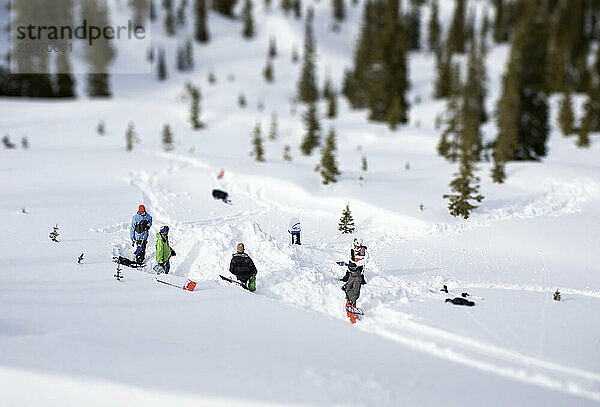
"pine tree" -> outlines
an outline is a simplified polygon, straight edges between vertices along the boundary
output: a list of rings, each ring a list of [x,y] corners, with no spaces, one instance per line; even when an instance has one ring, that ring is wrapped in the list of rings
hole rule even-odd
[[[265,162],[264,156],[264,152],[263,141],[261,133],[261,127],[260,123],[257,123],[254,129],[253,134],[253,138],[252,142],[253,146],[253,151],[252,155],[255,157],[255,161],[260,162]]]
[[[313,31],[313,25],[314,13],[312,8],[310,8],[307,14],[305,28],[304,51],[302,68],[301,69],[301,75],[298,84],[298,98],[301,102],[308,103],[316,102],[318,97],[317,83],[315,62],[316,60],[316,46]]]
[[[21,145],[24,150],[28,149],[29,145],[29,143],[27,137],[22,137],[21,141]]]
[[[212,0],[212,8],[216,11],[229,18],[233,18],[235,17],[233,13],[237,0]]]
[[[354,220],[352,216],[350,211],[349,204],[348,203],[343,211],[338,227],[338,230],[342,232],[342,234],[352,234],[355,229]]]
[[[105,125],[104,121],[100,120],[96,128],[98,135],[103,136],[105,135]]]
[[[437,52],[440,46],[440,37],[441,29],[439,19],[439,9],[438,0],[433,0],[431,6],[431,13],[428,26],[428,43],[430,51]]]
[[[319,169],[323,184],[336,183],[337,181],[337,177],[341,174],[337,165],[335,154],[336,149],[335,132],[333,128],[331,128],[325,142],[325,147],[322,149]]]
[[[584,106],[584,115],[589,122],[589,131],[594,132],[600,131],[600,73],[597,76],[593,78],[589,86],[588,94],[588,98]]]
[[[198,130],[204,127],[204,125],[200,119],[200,104],[201,96],[200,89],[188,82],[186,85],[186,89],[189,95],[191,100],[190,115],[190,122],[193,130]]]
[[[90,73],[87,78],[87,92],[90,97],[111,97],[109,74],[109,67],[116,54],[111,41],[104,38],[100,38],[94,42],[94,47],[86,47],[86,57],[90,66]],[[109,25],[108,8],[105,0],[90,0],[82,2],[81,15],[87,19],[88,23],[100,27],[105,27]]]
[[[216,84],[217,80],[216,76],[212,70],[208,72],[208,80],[209,84],[214,85]]]
[[[465,85],[462,90],[463,106],[463,127],[466,146],[468,153],[472,155],[474,161],[479,161],[482,150],[482,139],[479,127],[486,117],[484,104],[485,100],[485,89],[484,85],[485,73],[482,57],[478,53],[478,48],[475,43],[472,43],[467,63],[467,76]]]
[[[332,87],[331,80],[329,77],[327,77],[324,84],[322,93],[323,97],[327,99],[329,98],[332,91]]]
[[[383,21],[380,40],[376,45],[374,61],[370,69],[370,86],[368,94],[370,115],[369,120],[387,122],[390,128],[395,128],[397,124],[402,124],[408,121],[408,112],[409,106],[405,95],[409,87],[408,82],[408,67],[406,59],[406,29],[399,17],[399,0],[387,0]]]
[[[56,76],[57,89],[55,97],[70,98],[75,97],[75,81],[71,73],[71,67],[70,63],[69,58],[70,53],[66,52],[60,52],[57,56],[57,72],[59,72]]]
[[[281,0],[280,2],[280,6],[286,15],[289,14],[290,10],[292,10],[293,5],[292,0]]]
[[[158,54],[157,69],[157,76],[160,81],[163,81],[167,79],[168,73],[167,75],[167,70],[165,58],[165,53],[164,49],[161,48]]]
[[[58,238],[59,234],[58,230],[59,230],[58,224],[56,224],[53,228],[49,235],[50,239],[54,242],[58,242]]]
[[[332,15],[335,20],[339,23],[343,22],[345,18],[345,9],[344,0],[331,0],[332,6]]]
[[[195,28],[194,32],[195,40],[201,43],[205,43],[209,42],[210,36],[207,27],[207,21],[206,0],[195,0]]]
[[[360,35],[354,50],[353,61],[353,69],[346,74],[344,80],[343,93],[347,97],[350,104],[354,109],[365,108],[369,107],[369,95],[371,87],[371,79],[373,75],[373,71],[379,66],[380,62],[379,44],[381,40],[382,21],[385,10],[386,1],[365,1],[362,16]]]
[[[505,28],[504,17],[504,0],[493,0],[495,8],[495,17],[493,29],[493,36],[494,42],[498,43],[502,43],[508,41],[508,37],[507,32]]]
[[[240,108],[244,108],[248,105],[247,104],[246,98],[244,94],[240,94],[238,97],[238,105]]]
[[[191,40],[186,40],[185,44],[181,46],[178,46],[177,51],[177,67],[178,71],[184,72],[193,70],[194,66],[193,55],[193,48]]]
[[[269,83],[273,83],[274,81],[273,65],[271,59],[267,59],[266,65],[264,69],[263,70],[263,76],[266,82]]]
[[[169,124],[165,124],[162,131],[162,140],[163,148],[165,152],[169,152],[173,150],[174,149],[173,140],[173,135],[171,131]]]
[[[191,71],[194,69],[194,65],[193,44],[191,39],[187,39],[185,45],[185,61],[186,71]]]
[[[302,15],[302,11],[301,0],[292,0],[292,9],[294,13],[294,17],[297,19],[300,19]]]
[[[254,21],[252,11],[253,5],[251,0],[245,0],[243,9],[242,10],[243,29],[242,33],[243,37],[249,39],[254,37]]]
[[[314,149],[319,146],[320,142],[320,125],[317,112],[317,107],[315,103],[310,103],[307,108],[306,112],[304,113],[303,118],[305,129],[306,132],[301,145],[301,150],[304,155],[311,155]]]
[[[451,54],[443,50],[438,50],[435,54],[435,61],[436,75],[434,87],[434,97],[438,99],[449,97],[452,91],[451,81],[453,74],[452,69],[453,67]]]
[[[558,119],[558,123],[563,135],[566,136],[573,134],[574,117],[571,92],[567,90],[563,95],[562,99],[560,103],[560,109]]]
[[[465,0],[456,0],[456,5],[452,22],[452,24],[448,33],[448,48],[451,53],[465,53],[465,43],[466,39],[465,28]]]
[[[284,148],[283,152],[282,157],[284,161],[292,161],[292,157],[290,154],[291,147],[289,145],[285,145]]]
[[[421,11],[420,6],[416,4],[412,4],[407,16],[406,15],[407,25],[407,50],[420,50],[421,46]]]
[[[459,155],[459,140],[464,131],[464,112],[461,88],[460,73],[460,68],[457,64],[453,70],[453,77],[449,82],[450,90],[443,117],[443,131],[437,149],[439,155],[452,162],[458,161]]]
[[[588,57],[591,42],[595,39],[590,28],[590,21],[599,16],[597,12],[594,18],[591,9],[587,12],[591,2],[584,0],[573,0],[568,2],[561,2],[554,7],[553,19],[549,32],[549,56],[547,70],[549,91],[564,92],[568,86],[578,92],[584,92],[589,82]]]
[[[181,72],[185,71],[186,69],[185,53],[185,49],[183,47],[179,46],[178,45],[176,55],[177,53],[176,62],[176,69]]]
[[[443,199],[449,199],[449,203],[448,208],[452,216],[462,216],[465,220],[470,216],[470,212],[478,207],[471,201],[481,202],[484,197],[479,192],[479,178],[474,175],[475,168],[472,160],[465,151],[461,151],[461,157],[460,161],[459,172],[455,174],[456,178],[450,182],[450,187],[454,193],[444,195]]]
[[[140,142],[135,131],[134,125],[133,123],[129,123],[128,128],[126,134],[126,150],[128,151],[132,151],[134,143]]]
[[[269,53],[268,51],[269,58],[276,58],[277,56],[277,54],[276,41],[274,37],[271,37],[269,43]]]
[[[457,148],[451,158],[459,159],[459,172],[455,174],[455,178],[449,183],[453,193],[442,196],[450,201],[448,206],[451,216],[462,216],[465,220],[470,216],[470,212],[478,206],[471,201],[481,202],[484,198],[479,192],[479,179],[475,174],[475,164],[479,159],[481,148],[481,143],[479,106],[476,87],[476,71],[473,67],[476,54],[473,46],[470,55],[468,73],[464,87],[458,77],[454,83],[453,95],[448,103],[450,107],[451,101],[456,104],[453,118],[456,122],[457,126],[452,134],[454,138],[450,146]],[[441,143],[438,149],[442,150]],[[456,71],[460,70],[457,66]]]
[[[578,132],[578,137],[576,143],[577,147],[582,148],[586,148],[590,146],[589,132],[590,130],[590,121],[589,116],[585,116],[582,121],[580,128]]]
[[[269,140],[273,141],[277,139],[278,133],[278,121],[277,114],[273,113],[271,118],[271,122],[268,136]]]
[[[544,6],[539,0],[535,0],[527,3],[524,16],[513,38],[508,66],[503,79],[502,93],[497,107],[498,135],[495,145],[494,158],[497,164],[494,169],[494,180],[498,182],[504,176],[499,172],[503,167],[502,163],[512,160],[536,160],[546,155],[546,143],[549,131],[548,116],[548,104],[546,90],[546,47],[540,44],[545,44],[547,37],[547,19]]]
[[[177,22],[180,27],[184,28],[186,23],[186,14],[187,10],[188,2],[187,0],[181,0],[178,8],[177,9]]]
[[[335,90],[331,90],[327,99],[328,100],[327,117],[331,119],[336,117],[337,115],[337,93]]]
[[[167,36],[171,36],[175,35],[175,20],[173,12],[172,3],[171,1],[167,1],[166,3],[165,1],[166,12],[164,25]]]
[[[363,172],[367,172],[368,168],[368,165],[366,156],[363,155],[361,158],[361,169]]]

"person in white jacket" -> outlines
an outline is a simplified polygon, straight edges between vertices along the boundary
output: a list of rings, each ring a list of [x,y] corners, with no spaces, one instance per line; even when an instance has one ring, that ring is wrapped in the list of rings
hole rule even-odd
[[[360,273],[362,280],[362,284],[366,284],[364,276],[364,266],[369,262],[370,258],[367,247],[363,245],[362,239],[355,238],[350,252],[350,259],[348,264],[353,264],[356,266],[356,270]],[[348,281],[349,275],[350,273],[347,271],[345,276],[340,280],[345,282]]]

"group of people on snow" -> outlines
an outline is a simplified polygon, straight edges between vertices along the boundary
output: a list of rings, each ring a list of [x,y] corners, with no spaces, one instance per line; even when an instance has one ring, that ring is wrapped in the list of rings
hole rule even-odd
[[[145,205],[140,205],[137,212],[133,217],[131,222],[130,235],[133,247],[136,247],[134,253],[137,265],[142,265],[145,259],[145,254],[150,227],[152,226],[152,216],[146,210]],[[170,258],[176,255],[175,250],[170,246],[168,238],[169,228],[165,224],[156,235],[156,252],[157,272],[168,274],[170,270]]]
[[[362,239],[354,239],[350,252],[350,258],[348,262],[340,263],[348,267],[344,277],[339,280],[344,282],[342,289],[346,294],[346,307],[349,318],[354,322],[355,314],[351,310],[356,308],[356,303],[360,295],[361,288],[366,282],[364,275],[364,267],[369,261],[369,255],[367,251],[367,247],[363,245]],[[134,252],[137,264],[141,265],[144,261],[149,231],[152,225],[152,217],[146,210],[145,205],[140,205],[137,212],[133,217],[131,222],[130,235],[132,246],[136,247]],[[230,273],[234,275],[240,283],[251,291],[255,291],[257,270],[255,264],[245,250],[244,243],[238,243],[235,252],[232,256],[229,269]],[[165,224],[156,235],[156,252],[157,272],[168,274],[170,270],[170,258],[176,256],[176,252],[170,245],[168,237],[170,227]],[[290,222],[290,227],[288,231],[291,235],[291,243],[300,245],[300,221],[294,217]]]

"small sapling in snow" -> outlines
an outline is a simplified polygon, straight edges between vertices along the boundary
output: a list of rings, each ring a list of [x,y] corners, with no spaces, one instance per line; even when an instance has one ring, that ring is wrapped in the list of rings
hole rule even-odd
[[[57,224],[53,227],[53,231],[49,234],[50,239],[54,242],[58,242],[57,237],[58,239],[59,234],[58,229],[59,231],[58,224]]]

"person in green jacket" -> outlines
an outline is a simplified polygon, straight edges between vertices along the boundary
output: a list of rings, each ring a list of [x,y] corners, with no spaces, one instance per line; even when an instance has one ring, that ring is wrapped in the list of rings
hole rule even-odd
[[[158,275],[162,272],[168,275],[170,268],[170,258],[176,255],[175,251],[171,248],[169,244],[168,238],[169,226],[163,226],[160,231],[156,236],[156,260],[158,264]]]

